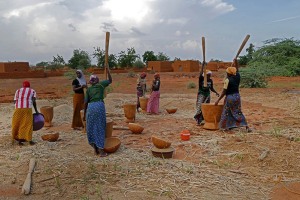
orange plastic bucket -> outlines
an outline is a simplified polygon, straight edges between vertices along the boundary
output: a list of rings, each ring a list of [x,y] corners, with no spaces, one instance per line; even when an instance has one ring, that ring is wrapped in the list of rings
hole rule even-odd
[[[181,140],[186,141],[190,140],[190,132],[187,130],[183,130],[181,133]]]

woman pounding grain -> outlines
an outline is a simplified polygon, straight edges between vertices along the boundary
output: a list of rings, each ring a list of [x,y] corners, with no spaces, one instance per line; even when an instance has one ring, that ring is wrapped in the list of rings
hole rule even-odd
[[[140,104],[139,97],[145,97],[146,87],[146,78],[147,74],[144,72],[143,72],[138,76],[137,83],[137,112],[139,112]]]
[[[204,87],[204,75],[203,71],[205,63],[203,61],[202,66],[199,76],[199,84],[198,82],[199,87],[197,96],[196,107],[196,113],[194,116],[195,121],[196,119],[197,125],[200,125],[203,120],[204,120],[201,107],[202,103],[210,103],[210,91],[214,92],[218,97],[219,95],[215,90],[213,86],[213,81],[211,78],[212,72],[208,70],[206,70],[207,78],[207,87]]]
[[[80,112],[84,107],[84,88],[87,88],[87,83],[83,73],[81,70],[77,70],[76,72],[77,78],[73,80],[72,85],[74,93],[73,100],[73,113],[72,124],[72,128],[76,130],[79,130],[84,127],[84,126],[81,119]]]
[[[112,78],[109,70],[107,67],[108,80],[104,80],[99,82],[99,78],[95,75],[91,75],[89,82],[92,86],[87,89],[85,97],[84,116],[83,120],[86,120],[86,130],[89,144],[93,147],[96,155],[100,155],[100,157],[104,157],[108,155],[104,150],[105,137],[106,127],[106,114],[104,100],[104,89],[112,83]]]
[[[246,119],[243,114],[241,108],[241,98],[239,92],[240,77],[238,64],[237,59],[233,59],[233,66],[226,69],[227,77],[224,82],[224,85],[223,90],[221,95],[215,103],[215,105],[218,105],[219,101],[225,96],[224,105],[221,117],[220,124],[219,123],[220,128],[225,130],[229,130],[233,128],[241,127],[245,126],[247,132],[251,132],[252,131],[248,126]]]

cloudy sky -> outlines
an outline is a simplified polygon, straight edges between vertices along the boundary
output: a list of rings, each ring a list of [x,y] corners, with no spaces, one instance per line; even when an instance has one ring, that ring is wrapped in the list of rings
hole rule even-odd
[[[183,59],[195,59],[202,60],[201,37],[206,37],[206,60],[217,59],[231,62],[244,38],[248,34],[252,35],[246,47],[252,42],[256,47],[261,46],[263,41],[273,38],[291,38],[300,39],[300,0],[294,0],[0,0],[0,62],[13,61],[27,61],[33,64],[42,61],[52,61],[53,56],[60,55],[67,61],[71,58],[74,49],[82,49],[92,54],[95,47],[105,48],[105,32],[109,31],[111,35],[109,52],[116,54],[133,46],[141,56],[147,50],[166,53],[172,60],[176,57]],[[241,55],[246,54],[244,49]]]

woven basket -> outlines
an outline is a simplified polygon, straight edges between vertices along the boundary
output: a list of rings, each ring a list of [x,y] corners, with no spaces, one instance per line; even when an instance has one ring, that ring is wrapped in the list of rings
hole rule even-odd
[[[169,108],[171,109],[166,109],[166,111],[170,114],[176,113],[177,109],[178,108]]]
[[[158,149],[162,149],[169,148],[171,146],[171,142],[165,140],[155,136],[152,136],[152,141],[155,147],[160,148]]]
[[[121,142],[119,138],[113,137],[109,137],[111,138],[106,138],[105,141],[104,151],[108,153],[113,153],[117,151],[121,144]]]
[[[142,126],[136,123],[129,123],[128,126],[130,130],[131,130],[133,134],[141,134],[144,129]]]
[[[54,133],[56,134],[47,134],[40,137],[45,141],[53,142],[57,141],[59,137],[59,133]]]

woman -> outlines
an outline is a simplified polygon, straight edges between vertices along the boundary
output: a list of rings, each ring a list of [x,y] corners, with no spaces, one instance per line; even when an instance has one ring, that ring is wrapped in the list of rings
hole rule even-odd
[[[97,76],[91,75],[89,82],[92,86],[87,89],[85,97],[84,116],[83,120],[86,120],[86,130],[89,144],[93,147],[96,155],[100,155],[100,157],[104,157],[108,155],[104,150],[105,135],[106,129],[106,114],[104,100],[104,90],[108,85],[112,83],[112,78],[109,69],[107,69],[108,75],[108,79],[100,82]]]
[[[160,88],[160,75],[159,73],[155,73],[154,75],[154,79],[152,83],[152,91],[150,97],[148,101],[147,108],[147,113],[152,114],[159,114],[159,108]]]
[[[23,83],[23,87],[17,90],[14,97],[15,110],[13,115],[12,122],[12,137],[13,139],[18,141],[19,145],[23,145],[23,142],[29,142],[30,145],[34,145],[36,143],[32,141],[33,125],[33,120],[32,105],[34,108],[36,113],[38,113],[36,105],[36,91],[31,88],[30,87],[30,82],[29,82],[25,80]]]
[[[252,131],[248,126],[245,118],[241,110],[241,98],[239,92],[240,77],[237,59],[234,59],[233,64],[233,66],[226,69],[227,77],[224,82],[224,85],[223,90],[221,95],[215,103],[215,105],[218,105],[219,101],[226,95],[224,102],[224,105],[221,117],[220,124],[220,128],[225,130],[229,130],[233,128],[245,126],[247,132],[251,132]]]
[[[208,70],[206,70],[207,78],[207,87],[204,87],[204,76],[203,72],[204,66],[206,63],[203,62],[199,77],[198,85],[199,87],[197,96],[196,107],[196,113],[194,116],[195,121],[196,119],[197,125],[200,125],[204,119],[203,116],[201,107],[202,103],[210,103],[210,91],[214,92],[218,97],[219,95],[215,90],[213,86],[213,81],[211,78],[212,72]]]
[[[140,104],[139,97],[145,97],[146,87],[146,79],[145,79],[147,75],[145,72],[142,72],[139,76],[138,74],[137,85],[137,112],[139,112]]]
[[[72,85],[74,93],[75,93],[73,97],[73,111],[72,128],[76,130],[79,130],[84,127],[81,119],[80,112],[84,107],[84,88],[87,88],[87,83],[83,73],[81,70],[77,70],[76,72],[77,78],[73,80]]]

